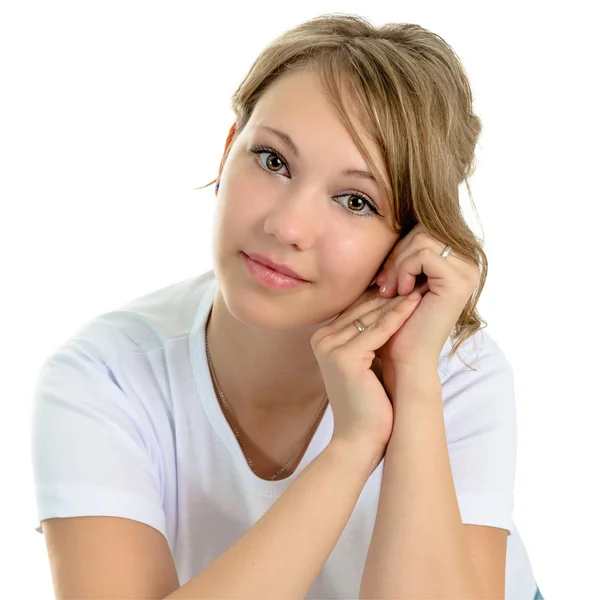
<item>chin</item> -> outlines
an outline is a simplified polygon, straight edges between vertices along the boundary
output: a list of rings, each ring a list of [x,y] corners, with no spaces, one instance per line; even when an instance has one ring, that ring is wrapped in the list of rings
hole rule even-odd
[[[233,317],[250,326],[273,331],[282,331],[300,328],[309,328],[316,329],[328,324],[342,312],[344,307],[331,301],[337,294],[319,292],[320,285],[313,282],[290,290],[280,290],[265,286],[258,281],[248,272],[243,251],[239,250],[233,255],[223,256],[215,253],[215,272],[218,282],[218,292],[222,298],[222,302]]]
[[[264,287],[247,273],[241,253],[238,259],[241,268],[215,269],[218,282],[217,294],[221,296],[222,303],[233,317],[246,325],[272,331],[283,331],[306,327],[315,327],[315,325],[329,316],[323,313],[323,302],[316,297],[315,290],[312,285],[296,290],[284,292]]]

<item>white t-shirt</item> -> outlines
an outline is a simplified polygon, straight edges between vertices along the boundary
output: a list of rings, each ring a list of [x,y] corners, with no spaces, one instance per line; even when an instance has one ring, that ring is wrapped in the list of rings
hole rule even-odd
[[[309,463],[325,449],[333,433],[333,414],[329,405],[296,472],[285,480],[269,481],[257,477],[250,468],[215,396],[205,352],[205,326],[217,286],[213,270],[155,291],[89,321],[45,359],[37,379],[34,397],[32,451],[37,514],[36,531],[43,533],[40,523],[46,518],[101,515],[128,518],[148,524],[166,536],[182,586],[203,570],[243,535],[269,509]],[[449,338],[439,359],[447,438],[454,482],[463,522],[509,529],[506,578],[506,600],[532,600],[537,588],[528,557],[512,517],[516,454],[516,415],[512,367],[488,333],[480,331],[458,349],[465,361],[479,370],[471,371],[456,356],[448,362]],[[356,598],[376,517],[383,461],[366,483],[345,529],[309,591],[307,598]]]

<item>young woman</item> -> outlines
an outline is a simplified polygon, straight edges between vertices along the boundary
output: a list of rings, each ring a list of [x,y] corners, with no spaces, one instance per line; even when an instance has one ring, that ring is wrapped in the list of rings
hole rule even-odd
[[[488,273],[485,252],[461,215],[458,187],[471,175],[481,122],[472,112],[471,90],[459,60],[442,38],[414,24],[390,24],[377,29],[358,16],[319,16],[283,34],[260,54],[232,99],[236,119],[228,135],[217,179],[218,208],[214,232],[214,270],[144,296],[89,322],[45,361],[37,385],[33,436],[39,531],[45,534],[57,597],[200,598],[542,598],[512,516],[516,450],[515,400],[511,365],[483,327],[476,306]]]

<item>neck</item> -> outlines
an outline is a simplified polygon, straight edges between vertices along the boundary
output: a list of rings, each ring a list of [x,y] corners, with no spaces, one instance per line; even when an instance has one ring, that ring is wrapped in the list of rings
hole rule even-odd
[[[238,414],[259,414],[295,417],[310,413],[316,414],[326,392],[319,366],[310,343],[310,339],[315,330],[268,330],[249,325],[235,318],[228,310],[218,287],[208,321],[207,337],[211,358],[218,383],[231,410]]]

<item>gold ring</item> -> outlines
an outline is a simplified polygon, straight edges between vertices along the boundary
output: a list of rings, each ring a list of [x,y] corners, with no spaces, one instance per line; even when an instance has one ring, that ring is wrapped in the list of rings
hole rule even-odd
[[[359,319],[355,319],[353,322],[353,323],[357,328],[360,333],[364,332],[367,328]]]

